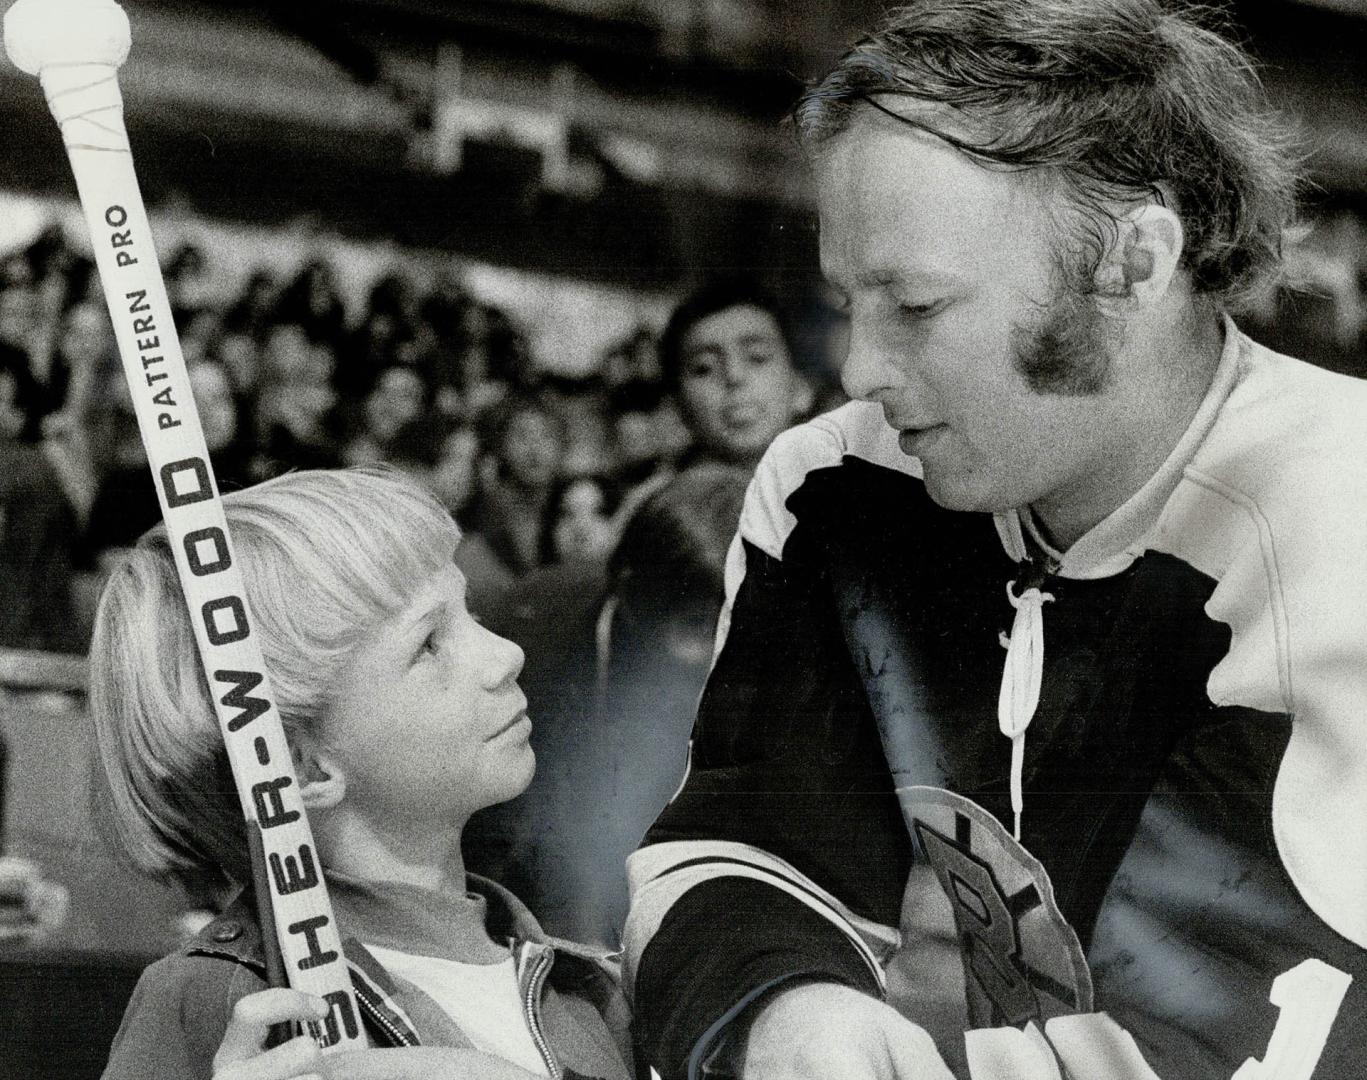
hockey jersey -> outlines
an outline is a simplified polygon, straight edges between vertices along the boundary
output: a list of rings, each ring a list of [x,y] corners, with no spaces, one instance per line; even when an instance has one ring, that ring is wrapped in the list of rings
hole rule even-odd
[[[1044,1035],[1065,1067],[1069,1040],[1089,1017],[1142,1059],[1127,1076],[1193,1080],[1367,1076],[1367,384],[1264,350],[1227,322],[1225,348],[1211,387],[1183,438],[1144,488],[1064,552],[1052,551],[1025,509],[995,514],[950,512],[934,504],[877,405],[856,401],[780,436],[753,479],[732,553],[714,666],[699,708],[686,780],[629,864],[633,900],[625,941],[639,1059],[667,1078],[699,1075],[733,1019],[764,990],[797,975],[838,980],[884,998],[929,1031],[959,1076],[985,1076],[993,1030]],[[1026,654],[1039,688],[1021,738],[1002,737],[1003,671]]]

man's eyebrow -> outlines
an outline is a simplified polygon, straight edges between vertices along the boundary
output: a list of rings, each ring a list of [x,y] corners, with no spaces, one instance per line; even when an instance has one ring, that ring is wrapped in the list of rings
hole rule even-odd
[[[870,270],[856,276],[857,283],[864,286],[881,287],[903,285],[946,286],[958,284],[960,279],[951,273],[926,269],[899,268]]]

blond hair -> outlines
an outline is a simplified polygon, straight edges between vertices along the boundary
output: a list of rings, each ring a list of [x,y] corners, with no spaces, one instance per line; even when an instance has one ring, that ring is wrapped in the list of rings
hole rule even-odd
[[[98,749],[92,788],[96,822],[118,851],[142,872],[198,886],[250,880],[243,818],[163,524],[146,533],[105,584],[98,608],[90,652],[90,708]],[[309,729],[327,708],[330,687],[350,651],[368,629],[401,609],[419,585],[451,560],[460,534],[449,513],[426,491],[399,472],[382,468],[297,472],[224,496],[223,502],[260,647],[286,734]]]
[[[1060,231],[1060,253],[1074,287],[1086,294],[1116,231],[1116,207],[1147,199],[1170,205],[1184,224],[1183,264],[1197,293],[1235,307],[1278,277],[1284,232],[1294,218],[1300,181],[1301,145],[1293,127],[1271,108],[1249,55],[1224,33],[1226,21],[1217,8],[1155,0],[916,0],[888,10],[878,27],[845,54],[830,73],[806,91],[793,114],[801,140],[812,151],[848,129],[856,114],[875,109],[926,132],[989,167],[1053,172],[1077,215],[1073,227]],[[897,100],[948,107],[929,116],[897,108]]]

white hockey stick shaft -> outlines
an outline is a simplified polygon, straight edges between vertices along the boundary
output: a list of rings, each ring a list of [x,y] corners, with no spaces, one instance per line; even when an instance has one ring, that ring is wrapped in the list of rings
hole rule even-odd
[[[5,15],[5,46],[16,66],[39,77],[66,146],[90,232],[102,285],[197,642],[206,682],[211,691],[246,822],[259,826],[279,949],[290,986],[326,998],[333,1007],[327,1022],[314,1032],[323,1048],[353,1048],[365,1044],[347,967],[287,743],[268,680],[170,310],[125,131],[117,69],[128,53],[128,18],[113,0],[19,0]]]

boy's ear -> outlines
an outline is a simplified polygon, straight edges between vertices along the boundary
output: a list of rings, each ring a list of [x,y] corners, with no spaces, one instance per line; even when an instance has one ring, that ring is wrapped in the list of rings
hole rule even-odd
[[[346,790],[346,778],[335,757],[310,736],[305,734],[289,738],[295,770],[300,786],[300,796],[306,810],[311,811],[335,807],[342,801]]]

